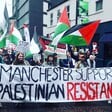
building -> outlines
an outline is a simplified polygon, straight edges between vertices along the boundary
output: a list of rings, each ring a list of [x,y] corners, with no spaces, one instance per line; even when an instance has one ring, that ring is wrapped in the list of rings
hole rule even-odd
[[[108,62],[112,59],[112,52],[111,54],[112,46],[112,29],[111,31],[112,27],[112,14],[110,12],[112,8],[110,4],[112,3],[112,1],[110,0],[108,2],[105,0],[96,0],[94,1],[90,0],[89,5],[89,18],[92,22],[93,21],[97,18],[97,19],[101,20],[101,23],[94,37],[94,41],[97,41],[99,45],[99,56],[98,54],[99,62],[99,66],[104,67],[104,66],[108,66]]]
[[[110,0],[107,3],[107,0],[60,0],[60,3],[59,0],[58,1],[52,0],[50,0],[47,14],[48,16],[47,28],[46,32],[44,30],[44,35],[48,34],[47,33],[52,34],[54,31],[55,27],[56,27],[59,15],[63,8],[64,7],[66,6],[68,11],[69,19],[71,23],[71,27],[72,26],[76,24],[81,24],[81,22],[83,18],[83,14],[82,16],[82,17],[81,17],[79,13],[80,13],[80,9],[79,9],[81,5],[84,5],[80,3],[81,1],[88,2],[88,7],[87,5],[88,10],[87,14],[84,18],[86,18],[87,17],[89,21],[100,20],[102,21],[100,22],[104,22],[111,21],[112,19],[112,14],[110,13],[109,13],[112,8],[110,4],[112,4],[112,1]]]
[[[109,4],[112,4],[112,1],[110,0],[108,0],[108,2],[105,0],[92,0],[94,1],[90,0],[89,3],[89,19],[92,21],[96,19],[96,18],[101,20],[103,22],[111,21],[112,19],[112,14],[110,12],[112,9],[111,5]]]
[[[56,1],[48,0],[38,0],[38,2],[35,0],[13,0],[13,16],[16,20],[16,25],[17,27],[21,32],[23,35],[23,24],[28,24],[29,26],[30,34],[32,38],[34,27],[35,26],[37,26],[37,31],[38,35],[45,35],[49,34],[48,28],[50,30],[49,19],[49,15],[48,10],[52,9],[57,6],[57,5],[62,4],[66,1],[68,0],[60,0]],[[57,14],[60,14],[60,10],[58,11],[59,13]],[[49,9],[48,7],[49,5]],[[60,8],[61,10],[61,7]],[[59,18],[59,15],[58,16]],[[56,26],[56,23],[55,24]]]
[[[99,52],[98,59],[98,67],[106,66],[109,60],[111,60],[112,58],[111,56],[112,54],[110,53],[112,48],[112,30],[112,13],[110,13],[110,11],[112,8],[111,6],[112,2],[111,0],[107,1],[108,0],[60,0],[60,3],[58,0],[58,2],[54,0],[50,0],[48,9],[47,13],[48,19],[46,30],[43,30],[43,33],[44,35],[53,34],[53,33],[58,22],[59,15],[61,11],[62,11],[65,6],[67,7],[69,19],[70,20],[71,26],[78,24],[82,24],[82,20],[86,18],[90,21],[101,20],[101,23],[95,34],[93,39],[92,42],[97,42],[99,47],[98,48]],[[80,7],[83,8],[86,6],[82,7],[84,5],[80,3],[83,1],[84,1],[88,2],[88,6],[85,8],[88,8],[86,13],[87,13],[86,15],[84,14],[80,11]],[[109,42],[104,38],[108,37],[109,38]],[[108,51],[108,53],[104,52],[107,51]],[[80,15],[81,13],[82,15]],[[108,50],[105,50],[106,49]]]
[[[84,5],[83,7],[82,0],[60,0],[56,1],[54,0],[50,0],[48,9],[47,13],[48,15],[47,30],[43,32],[44,35],[48,34],[52,34],[54,31],[58,21],[60,14],[65,6],[66,8],[67,6],[68,15],[71,25],[71,27],[77,24],[81,24],[84,19],[88,18],[88,4],[87,0],[86,1],[84,0],[83,2],[85,6],[86,3],[86,10],[85,7]]]
[[[47,36],[45,35],[50,34],[52,34],[54,31],[58,21],[60,14],[65,6],[67,7],[68,14],[71,24],[71,26],[75,25],[76,11],[75,7],[76,9],[76,4],[75,0],[60,0],[54,1],[56,0],[50,0],[48,4],[47,19],[48,17],[47,21],[47,25],[46,30],[43,30],[43,35]]]
[[[38,35],[42,35],[47,36],[45,35],[52,34],[54,31],[56,26],[61,12],[66,5],[67,9],[71,26],[78,24],[81,24],[82,19],[87,17],[90,20],[88,21],[93,21],[97,19],[98,21],[100,18],[101,22],[111,21],[112,15],[111,13],[109,13],[112,8],[110,4],[112,3],[112,1],[110,0],[108,2],[105,0],[68,0],[38,0],[38,2],[35,0],[13,0],[13,16],[16,18],[17,22],[17,26],[21,31],[22,33],[22,28],[23,24],[29,24],[30,31],[31,37],[33,33],[33,29],[36,24],[37,28]],[[82,4],[80,4],[80,1],[88,2],[88,11],[86,16],[84,18],[84,15],[81,16],[79,13],[80,13],[80,9],[79,9]]]
[[[30,36],[32,37],[33,35],[35,25],[37,27],[37,31],[38,35],[43,35],[43,14],[44,16],[43,7],[43,0],[38,0],[38,3],[37,0],[13,0],[13,16],[16,20],[16,23],[17,27],[21,32],[23,35],[23,24],[28,24],[29,26]]]
[[[106,48],[111,48],[105,46],[104,42],[103,41],[104,46],[102,45],[100,43],[102,43],[100,39],[103,35],[107,35],[107,33],[112,33],[111,29],[112,29],[111,25],[112,14],[110,13],[109,13],[112,8],[110,4],[112,3],[112,1],[110,0],[107,3],[107,0],[38,0],[38,2],[35,0],[13,0],[13,16],[16,18],[17,22],[16,21],[18,29],[20,29],[20,30],[23,35],[23,24],[28,24],[29,26],[30,33],[31,37],[33,36],[34,28],[35,25],[37,28],[37,34],[46,36],[51,35],[53,34],[59,19],[60,14],[65,6],[67,7],[68,14],[71,25],[71,27],[77,24],[82,24],[85,19],[89,21],[84,21],[86,22],[90,21],[101,20],[101,24],[96,33],[94,36],[93,41],[97,42],[98,43],[100,44],[99,51],[100,51],[99,59],[103,60],[106,58],[103,51]],[[109,60],[110,58],[105,62],[104,61],[99,61],[102,63],[98,66],[105,66]],[[81,3],[84,2],[83,4]],[[86,6],[85,4],[86,2]],[[103,46],[104,48],[103,50]],[[103,59],[102,58],[103,56]]]

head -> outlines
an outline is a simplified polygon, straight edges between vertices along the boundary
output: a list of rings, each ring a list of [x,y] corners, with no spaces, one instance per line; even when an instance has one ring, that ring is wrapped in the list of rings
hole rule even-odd
[[[47,60],[46,61],[48,65],[52,65],[53,63],[53,56],[52,55],[48,55]]]
[[[83,53],[79,53],[79,60],[81,61],[85,61],[86,57],[87,56]]]
[[[50,55],[47,57],[47,61],[53,61],[53,57],[54,56]]]
[[[20,62],[24,62],[24,54],[20,52],[18,54],[17,52],[16,59],[19,63]]]

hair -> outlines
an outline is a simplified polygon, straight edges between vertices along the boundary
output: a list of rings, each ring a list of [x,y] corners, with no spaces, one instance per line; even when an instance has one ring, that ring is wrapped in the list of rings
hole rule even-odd
[[[20,52],[18,53],[17,54],[13,63],[15,65],[24,65],[24,60],[20,61],[18,58],[19,55],[21,54],[25,55],[24,54]]]

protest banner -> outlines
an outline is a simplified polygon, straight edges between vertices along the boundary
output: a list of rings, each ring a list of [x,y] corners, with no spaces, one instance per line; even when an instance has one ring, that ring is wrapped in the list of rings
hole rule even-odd
[[[98,101],[111,100],[112,98],[112,68],[92,68],[76,69],[53,67],[31,66],[26,66],[6,65],[2,65],[1,63],[0,68],[0,101],[3,102],[49,102],[53,103],[58,102],[77,102],[94,101]]]

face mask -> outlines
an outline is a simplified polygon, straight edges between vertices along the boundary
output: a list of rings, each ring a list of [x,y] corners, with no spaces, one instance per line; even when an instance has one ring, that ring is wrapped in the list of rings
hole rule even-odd
[[[77,56],[78,54],[78,52],[74,52],[74,55]]]

